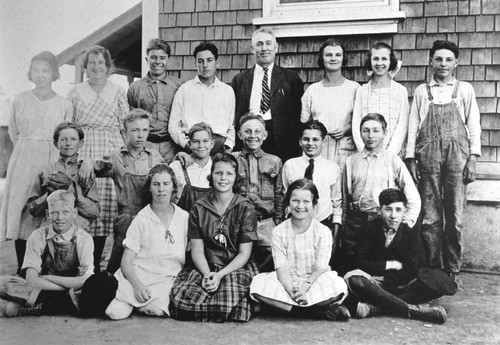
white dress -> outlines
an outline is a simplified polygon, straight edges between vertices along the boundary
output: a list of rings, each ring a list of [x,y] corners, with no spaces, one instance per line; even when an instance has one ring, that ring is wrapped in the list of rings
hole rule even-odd
[[[169,316],[168,308],[170,291],[176,276],[185,264],[185,255],[187,244],[188,213],[180,208],[174,205],[175,211],[168,230],[148,205],[139,212],[132,222],[127,232],[123,245],[137,253],[133,263],[137,276],[150,290],[152,298],[146,302],[142,303],[135,298],[133,288],[120,269],[115,274],[119,284],[115,299],[127,303],[135,307],[142,307],[150,303],[161,309]]]
[[[60,154],[53,143],[53,133],[56,126],[64,121],[71,121],[72,113],[72,104],[62,96],[58,95],[48,100],[39,100],[31,90],[18,94],[15,98],[12,105],[9,121],[9,135],[14,145],[7,169],[6,184],[3,197],[0,219],[0,242],[9,239],[27,239],[32,232],[40,226],[42,218],[34,218],[30,215],[26,205],[29,193],[39,173],[44,166],[57,160]]]
[[[357,82],[345,79],[342,85],[336,86],[325,86],[322,81],[310,85],[305,92],[302,98],[301,122],[305,123],[310,120],[317,120],[324,124],[329,132],[341,127],[351,124],[353,110],[356,91],[360,86]],[[327,136],[327,145],[323,148],[322,153],[323,157],[333,161],[342,167],[346,157],[351,155],[356,152],[352,137],[349,135],[337,140]]]
[[[347,295],[347,286],[344,280],[334,271],[329,270],[329,264],[332,246],[332,236],[328,227],[313,219],[308,229],[300,234],[294,234],[290,218],[273,229],[273,257],[276,269],[284,266],[288,266],[294,286],[298,286],[309,279],[316,267],[328,269],[328,270],[317,278],[311,286],[305,297],[308,302],[307,306],[311,306],[338,296],[343,295],[336,303],[340,305]],[[253,278],[250,288],[250,295],[255,301],[255,294],[292,305],[299,306],[286,291],[278,279],[275,271],[270,273],[261,273]]]

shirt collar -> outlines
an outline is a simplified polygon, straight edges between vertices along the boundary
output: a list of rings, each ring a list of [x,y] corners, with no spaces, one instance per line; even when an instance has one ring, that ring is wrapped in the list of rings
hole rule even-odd
[[[78,154],[75,154],[67,160],[65,162],[65,159],[61,156],[59,156],[59,160],[58,161],[63,164],[65,164],[74,165],[79,163],[78,156]]]
[[[304,153],[303,152],[301,157],[308,162],[311,160],[309,159],[313,159],[315,162],[322,158],[321,155],[315,158],[312,158],[308,156]]]
[[[152,84],[156,82],[157,81],[161,82],[165,84],[168,84],[168,81],[169,77],[167,73],[166,73],[164,77],[160,79],[156,79],[151,76],[149,71],[146,76],[146,81],[150,84]]]
[[[384,149],[379,150],[381,151],[375,152],[366,150],[364,147],[362,153],[361,151],[362,157],[366,159],[369,156],[373,156],[378,157],[383,151],[384,153]]]
[[[264,72],[264,68],[261,66],[257,64],[255,66],[255,72],[261,74],[265,73]],[[273,66],[274,68],[274,63],[273,63],[267,67],[268,69],[268,75],[270,75],[272,74]]]
[[[242,152],[245,157],[248,157],[249,154],[253,154],[256,158],[259,158],[263,156],[264,152],[262,149],[260,149],[256,152],[250,152],[244,148],[243,147]]]
[[[49,229],[46,238],[46,240],[49,240],[53,238],[58,235],[62,235],[60,236],[66,241],[70,241],[74,235],[75,229],[74,225],[71,226],[69,230],[62,234],[60,234],[56,233],[51,225],[50,224]]]
[[[218,87],[220,86],[222,82],[216,77],[213,83],[207,87]],[[205,85],[200,79],[198,75],[196,75],[194,79],[195,81],[195,83]]]
[[[122,153],[126,153],[130,155],[130,151],[129,153],[127,146],[123,146],[122,148],[121,146],[120,152]],[[144,146],[142,151],[140,152],[139,156],[143,154],[141,153],[147,153],[148,155],[152,153]]]
[[[429,84],[431,86],[441,86],[441,84],[439,84],[435,79],[433,75]],[[445,84],[453,86],[454,85],[456,80],[454,76],[452,76],[452,78]]]

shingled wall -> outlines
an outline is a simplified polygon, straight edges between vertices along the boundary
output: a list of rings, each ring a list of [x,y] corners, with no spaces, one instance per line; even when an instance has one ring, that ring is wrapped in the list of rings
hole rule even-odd
[[[470,82],[474,87],[481,113],[482,133],[482,162],[500,162],[500,0],[400,0],[400,9],[406,12],[406,19],[399,24],[397,34],[344,36],[340,37],[345,43],[349,58],[349,62],[344,74],[347,78],[363,83],[367,81],[366,73],[362,66],[368,48],[374,43],[381,41],[386,42],[394,48],[397,55],[403,62],[403,66],[395,79],[407,87],[410,96],[416,87],[430,77],[430,70],[428,66],[428,50],[436,39],[446,39],[458,43],[460,50],[460,62],[457,72],[457,78]],[[262,0],[159,0],[159,26],[160,36],[172,45],[172,57],[169,67],[172,74],[185,80],[192,78],[196,73],[192,51],[199,42],[205,40],[213,41],[219,49],[220,61],[219,78],[225,82],[230,82],[233,76],[241,71],[254,65],[254,60],[250,50],[250,37],[255,28],[252,24],[252,18],[262,16]],[[316,64],[316,53],[326,37],[310,37],[306,38],[289,38],[277,39],[280,47],[277,61],[279,65],[295,70],[307,85],[321,79],[322,75]]]

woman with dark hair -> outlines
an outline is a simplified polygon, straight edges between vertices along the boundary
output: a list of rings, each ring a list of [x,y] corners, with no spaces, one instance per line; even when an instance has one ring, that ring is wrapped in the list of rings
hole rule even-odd
[[[232,321],[247,322],[251,316],[251,307],[248,293],[251,280],[259,272],[251,257],[253,241],[257,241],[257,220],[253,206],[249,200],[236,193],[239,189],[242,180],[238,173],[238,162],[231,154],[219,153],[214,156],[209,180],[214,192],[195,202],[191,209],[189,220],[188,236],[191,242],[191,255],[194,266],[188,266],[181,271],[175,281],[171,293],[171,309],[172,317],[183,320],[219,322]]]
[[[346,307],[340,305],[347,296],[347,286],[343,279],[337,275],[336,271],[331,271],[329,266],[332,244],[332,237],[330,229],[313,218],[319,198],[318,190],[312,181],[304,178],[296,180],[289,186],[285,198],[285,203],[289,208],[291,218],[285,221],[273,229],[273,256],[276,272],[258,274],[252,281],[250,292],[253,299],[279,311],[286,312],[295,317],[323,319],[331,321],[347,321],[350,315]]]
[[[168,306],[170,290],[176,276],[185,264],[185,253],[187,246],[187,235],[188,213],[176,206],[173,202],[177,189],[177,181],[171,168],[166,164],[159,164],[151,169],[145,188],[150,193],[151,203],[140,211],[129,226],[123,245],[125,249],[122,257],[121,268],[114,274],[118,281],[118,288],[115,299],[111,303],[106,310],[106,315],[112,319],[117,320],[127,318],[132,312],[134,308],[143,313],[153,316],[169,316]]]
[[[45,51],[32,58],[27,78],[34,83],[35,89],[18,94],[15,98],[10,112],[9,125],[9,135],[14,145],[13,151],[8,166],[0,220],[0,242],[9,239],[14,239],[18,264],[18,274],[22,264],[27,240],[33,230],[39,228],[42,218],[32,218],[26,205],[29,192],[33,185],[41,168],[49,162],[53,162],[58,159],[59,153],[52,141],[52,136],[54,128],[63,121],[71,119],[72,111],[71,103],[53,91],[51,83],[59,78],[59,71],[57,59],[52,53]]]
[[[310,120],[317,120],[323,123],[327,127],[328,133],[326,146],[322,152],[322,156],[333,161],[342,167],[346,157],[352,155],[356,150],[351,135],[351,121],[354,104],[355,91],[361,86],[357,83],[347,79],[342,75],[342,67],[346,66],[348,62],[348,58],[343,43],[335,38],[331,38],[322,44],[318,53],[318,66],[324,70],[324,76],[322,80],[309,86],[302,97],[302,104],[301,121],[304,123]]]
[[[364,146],[360,132],[360,123],[362,118],[368,114],[373,113],[378,113],[383,115],[387,122],[387,134],[384,141],[384,147],[390,152],[404,158],[408,128],[409,111],[408,94],[406,88],[392,79],[399,68],[399,63],[395,56],[393,49],[385,43],[379,42],[374,45],[369,51],[365,63],[365,67],[371,77],[370,81],[357,90],[352,120],[352,132],[354,141],[359,152],[362,151]]]
[[[110,53],[106,48],[99,46],[93,46],[86,50],[81,59],[89,79],[75,86],[69,93],[67,97],[74,105],[73,122],[81,126],[85,134],[85,142],[79,152],[80,159],[93,161],[101,159],[112,151],[120,149],[125,144],[120,132],[123,128],[123,121],[129,109],[125,91],[119,86],[108,80],[113,70],[113,65]],[[96,253],[102,253],[106,238],[112,231],[114,219],[117,215],[118,210],[117,201],[117,196],[114,184],[111,178],[97,178],[96,182],[99,194],[99,201],[101,209],[98,219],[92,222],[89,233],[93,236]],[[95,271],[100,271],[98,266]]]

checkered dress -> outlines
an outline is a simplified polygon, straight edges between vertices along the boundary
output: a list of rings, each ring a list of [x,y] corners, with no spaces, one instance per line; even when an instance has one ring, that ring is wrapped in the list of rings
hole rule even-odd
[[[170,309],[171,317],[181,320],[191,320],[209,322],[219,322],[232,321],[247,322],[251,317],[251,308],[249,294],[249,287],[252,279],[258,272],[257,266],[252,261],[243,267],[234,271],[222,278],[220,285],[216,291],[211,293],[204,290],[201,285],[203,277],[201,273],[195,268],[186,267],[178,274],[171,291],[170,300],[171,300]],[[215,271],[219,271],[223,266],[216,265]]]
[[[124,119],[129,109],[125,92],[121,87],[107,80],[106,85],[99,95],[95,93],[87,82],[76,85],[69,93],[67,98],[73,103],[74,109],[73,121],[81,126],[85,134],[84,144],[79,151],[79,158],[84,159],[101,159],[113,150],[120,149],[124,144],[120,131]],[[96,183],[99,192],[100,212],[99,218],[90,224],[90,233],[94,236],[107,236],[112,232],[114,219],[118,212],[116,191],[113,181],[109,178],[97,178]]]
[[[313,219],[309,228],[301,234],[295,234],[293,230],[291,220],[290,218],[273,229],[273,257],[276,268],[288,266],[294,286],[298,286],[308,280],[315,268],[329,268],[328,264],[331,255],[332,237],[330,230],[319,222]],[[327,271],[318,277],[311,286],[305,296],[310,306],[344,294],[338,302],[339,305],[347,295],[347,286],[342,278],[338,277],[336,271]],[[289,295],[277,278],[276,272],[258,274],[253,280],[250,289],[251,296],[257,294],[275,300],[281,301],[291,305],[298,305]]]

